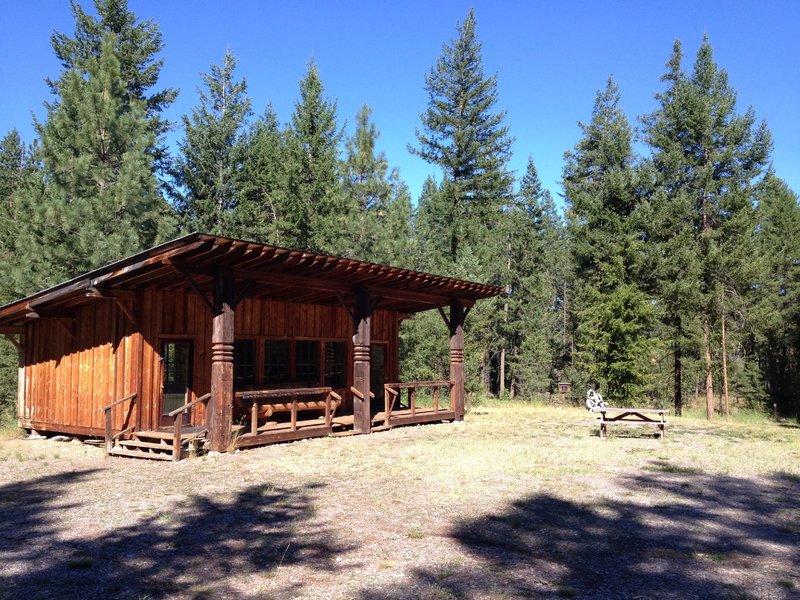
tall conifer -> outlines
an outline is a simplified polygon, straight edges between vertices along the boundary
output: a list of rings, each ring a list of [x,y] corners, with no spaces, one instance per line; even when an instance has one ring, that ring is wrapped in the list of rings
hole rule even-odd
[[[167,208],[159,193],[152,167],[153,157],[147,150],[152,147],[153,135],[140,101],[127,101],[116,55],[113,35],[107,34],[99,58],[92,56],[78,69],[64,73],[58,83],[59,99],[48,106],[47,121],[35,125],[41,141],[40,154],[43,168],[37,173],[37,181],[20,195],[21,224],[16,249],[16,274],[20,292],[29,292],[66,279],[149,246],[171,233],[164,230]]]
[[[157,57],[165,47],[158,24],[152,19],[141,21],[128,8],[128,0],[94,0],[96,16],[88,14],[77,0],[71,0],[71,7],[75,22],[75,30],[72,35],[55,31],[50,38],[56,57],[60,60],[65,73],[80,68],[91,57],[100,58],[104,36],[109,33],[114,35],[115,53],[120,63],[120,74],[123,84],[125,105],[135,100],[144,107],[154,139],[147,151],[155,157],[153,167],[160,176],[166,176],[169,156],[163,136],[172,126],[162,115],[164,110],[175,101],[179,91],[173,88],[156,89],[164,59]],[[59,94],[59,80],[47,80],[55,94]]]
[[[676,226],[678,235],[685,237],[697,259],[699,274],[699,289],[692,293],[684,286],[682,291],[670,282],[664,292],[667,323],[673,328],[673,351],[681,352],[684,318],[677,314],[696,302],[700,329],[702,373],[708,419],[714,415],[714,333],[722,327],[729,290],[738,290],[747,285],[748,275],[735,267],[747,253],[749,233],[753,226],[752,209],[754,187],[764,174],[771,149],[771,137],[764,123],[757,125],[752,109],[741,115],[736,112],[736,92],[729,86],[727,73],[714,62],[710,42],[704,38],[696,57],[691,75],[687,75],[681,70],[682,52],[680,43],[676,42],[663,79],[668,88],[656,96],[660,104],[656,111],[644,118],[646,140],[652,149],[659,190],[660,236],[664,250],[660,253],[668,263],[676,264],[676,257],[667,254],[674,245],[664,238],[667,234],[666,223]],[[675,354],[676,409],[680,410],[680,358]],[[680,275],[672,281],[685,279]]]
[[[632,148],[632,130],[620,107],[620,93],[614,81],[609,78],[605,89],[598,92],[590,123],[580,125],[584,135],[573,151],[567,152],[563,178],[572,253],[574,259],[578,329],[578,354],[592,384],[607,383],[607,396],[617,402],[631,404],[638,402],[646,382],[650,345],[648,336],[651,317],[650,299],[641,286],[643,247],[639,214],[641,199],[638,193],[638,179]]]
[[[485,76],[481,51],[481,43],[477,37],[474,11],[470,9],[466,19],[457,26],[457,37],[449,44],[444,46],[440,57],[425,79],[425,88],[428,95],[428,107],[421,116],[422,128],[416,131],[417,146],[409,146],[410,151],[440,168],[444,178],[442,191],[446,194],[446,202],[441,205],[447,212],[441,217],[447,225],[447,237],[440,243],[446,243],[451,263],[457,261],[461,250],[480,254],[482,260],[488,262],[497,258],[501,235],[497,232],[503,207],[512,194],[513,178],[507,166],[511,153],[512,139],[504,122],[506,113],[495,108],[498,98],[496,75]]]
[[[198,89],[200,104],[192,110],[191,116],[184,116],[183,121],[185,137],[181,143],[181,153],[177,161],[177,181],[180,192],[175,200],[185,228],[215,234],[230,235],[235,222],[234,212],[239,202],[246,146],[244,126],[249,115],[251,103],[246,95],[247,85],[244,79],[236,80],[234,75],[237,59],[228,48],[221,64],[211,66],[210,72],[201,75],[205,89]]]

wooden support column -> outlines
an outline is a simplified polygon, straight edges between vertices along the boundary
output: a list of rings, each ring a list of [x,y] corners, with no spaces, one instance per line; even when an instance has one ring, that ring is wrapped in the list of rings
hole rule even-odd
[[[211,396],[208,407],[207,418],[211,450],[218,452],[225,452],[229,450],[231,439],[232,419],[234,392],[233,388],[234,318],[235,294],[233,276],[229,269],[218,269],[215,275],[214,300],[214,313],[212,319],[211,366]]]
[[[455,420],[464,421],[464,399],[465,395],[464,384],[464,334],[463,327],[465,316],[464,304],[453,298],[450,305],[450,316],[448,321],[450,332],[450,380],[452,385],[451,390],[451,408],[455,413]]]
[[[371,316],[372,310],[368,291],[362,287],[357,290],[354,318],[356,329],[353,339],[354,348],[353,355],[353,388],[359,392],[353,394],[354,431],[358,433],[369,433],[371,429],[370,398],[370,372]]]

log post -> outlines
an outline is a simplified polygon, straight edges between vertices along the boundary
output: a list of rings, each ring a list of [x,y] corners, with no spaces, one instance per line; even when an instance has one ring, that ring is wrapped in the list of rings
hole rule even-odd
[[[220,268],[215,275],[214,314],[212,318],[211,367],[211,396],[208,408],[208,421],[211,451],[224,452],[230,448],[234,392],[233,387],[234,315],[235,295],[232,271]]]
[[[451,392],[451,407],[455,414],[455,421],[462,421],[464,417],[464,333],[463,328],[465,313],[463,304],[456,299],[452,299],[450,306],[450,316],[449,320],[450,332],[450,370]]]
[[[359,391],[362,397],[353,394],[354,431],[358,433],[369,433],[371,429],[370,394],[370,378],[371,358],[370,354],[371,334],[371,313],[369,293],[365,288],[359,288],[357,292],[354,318],[356,329],[353,339],[353,387]]]

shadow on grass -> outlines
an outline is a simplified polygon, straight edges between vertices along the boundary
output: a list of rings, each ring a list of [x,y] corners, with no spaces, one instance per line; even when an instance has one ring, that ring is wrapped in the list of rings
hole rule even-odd
[[[438,598],[486,597],[537,598],[751,598],[755,597],[790,598],[800,585],[797,568],[800,563],[800,526],[796,521],[800,505],[800,481],[777,473],[772,479],[760,481],[684,472],[661,460],[654,471],[618,480],[613,497],[593,504],[543,493],[519,499],[500,513],[458,523],[449,534],[463,553],[461,566],[446,573],[440,567],[417,571],[406,588],[385,592],[364,592],[363,598],[433,597]],[[746,579],[735,579],[735,573],[746,573]]]
[[[65,503],[61,497],[65,487],[85,486],[87,496],[92,493],[89,479],[96,471],[84,470],[0,487],[0,599],[71,598],[219,598],[242,597],[242,590],[230,584],[230,575],[257,595],[260,578],[273,576],[276,567],[309,563],[316,569],[336,571],[335,557],[352,549],[336,543],[329,531],[307,524],[314,514],[311,496],[315,486],[287,487],[256,485],[223,500],[206,496],[192,496],[179,501],[165,499],[162,511],[141,517],[133,526],[99,536],[89,530],[81,540],[58,526],[78,505]],[[299,592],[307,582],[298,581],[293,589],[283,590],[289,595]]]

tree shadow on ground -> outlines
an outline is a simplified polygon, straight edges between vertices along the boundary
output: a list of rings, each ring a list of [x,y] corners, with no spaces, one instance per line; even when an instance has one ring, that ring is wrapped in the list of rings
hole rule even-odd
[[[777,474],[768,480],[753,480],[679,470],[665,461],[655,461],[641,475],[618,478],[613,494],[595,504],[543,494],[522,498],[500,513],[458,523],[449,534],[464,554],[461,566],[452,569],[433,568],[417,571],[407,587],[386,592],[365,591],[363,598],[403,598],[407,597],[468,598],[488,596],[530,598],[550,597],[589,598],[790,598],[800,586],[800,522],[800,482],[794,477]]]
[[[87,496],[92,493],[90,479],[95,472],[87,469],[0,487],[0,598],[136,598],[225,598],[258,595],[265,578],[273,577],[276,567],[310,563],[315,569],[337,570],[336,557],[352,549],[335,542],[331,530],[308,523],[314,516],[312,495],[316,486],[288,487],[257,485],[221,498],[197,495],[170,502],[167,498],[161,512],[142,515],[133,526],[98,535],[88,530],[80,540],[59,524],[78,505],[62,501],[62,493],[66,486],[85,486]],[[305,582],[295,582],[295,588],[281,591],[289,595],[300,592]],[[234,576],[240,586],[245,581],[249,594],[232,584],[229,576]]]

